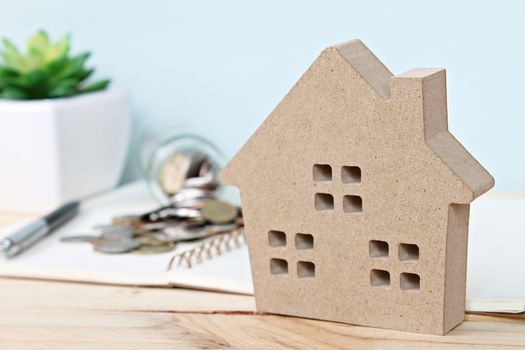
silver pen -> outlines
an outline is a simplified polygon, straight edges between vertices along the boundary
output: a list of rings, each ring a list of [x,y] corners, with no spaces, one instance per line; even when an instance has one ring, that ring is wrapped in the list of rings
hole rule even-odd
[[[80,201],[73,201],[62,206],[52,212],[37,220],[18,230],[9,236],[0,241],[0,254],[8,258],[12,257],[22,252],[30,247],[43,238],[47,236],[60,226],[76,215],[80,205]]]

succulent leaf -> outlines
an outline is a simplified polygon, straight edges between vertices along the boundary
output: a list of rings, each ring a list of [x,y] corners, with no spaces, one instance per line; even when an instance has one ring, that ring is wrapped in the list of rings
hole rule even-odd
[[[70,38],[71,38],[70,34],[66,34],[61,40],[56,43],[51,45],[44,55],[44,60],[46,63],[55,60],[59,58],[68,56],[70,47]]]
[[[103,80],[88,84],[83,84],[93,73],[95,69],[86,67],[86,63],[90,56],[89,51],[74,56],[70,56],[70,34],[65,35],[58,42],[52,42],[45,31],[39,31],[27,41],[27,52],[22,54],[11,41],[4,39],[0,51],[0,98],[11,99],[37,99],[66,97],[104,89],[109,85],[110,80]]]
[[[7,66],[19,71],[24,71],[24,58],[13,43],[7,39],[3,39],[3,49],[0,55],[1,55]]]
[[[10,86],[3,89],[2,93],[0,95],[2,98],[7,99],[21,100],[30,98],[27,95],[24,90],[14,87]]]
[[[82,82],[92,75],[94,71],[94,69],[81,69],[83,70],[79,71],[77,75],[75,76],[79,82]]]
[[[66,79],[60,81],[50,88],[49,93],[48,93],[50,98],[57,97],[70,96],[74,95],[76,91],[75,89],[77,85],[77,80],[75,79]]]
[[[36,54],[41,55],[46,52],[49,46],[49,39],[47,33],[44,31],[39,31],[38,33],[33,36],[29,39],[27,44],[28,52]]]
[[[57,74],[56,78],[59,79],[69,78],[79,74],[81,70],[82,70],[87,59],[88,59],[91,53],[87,52],[75,56],[67,62],[67,64],[61,72]]]
[[[84,93],[97,91],[100,90],[104,89],[109,85],[110,81],[109,79],[104,79],[106,80],[101,80],[87,85],[80,89],[80,92]]]
[[[68,63],[68,57],[61,57],[59,58],[54,60],[47,63],[46,68],[48,72],[52,75],[56,75],[60,73],[63,69],[64,70]]]
[[[41,86],[47,82],[49,78],[49,74],[44,70],[40,69],[35,69],[26,74],[23,78],[24,85],[28,87],[36,87]]]
[[[0,79],[3,78],[7,78],[16,77],[18,74],[19,73],[15,70],[11,68],[4,66],[0,66]]]

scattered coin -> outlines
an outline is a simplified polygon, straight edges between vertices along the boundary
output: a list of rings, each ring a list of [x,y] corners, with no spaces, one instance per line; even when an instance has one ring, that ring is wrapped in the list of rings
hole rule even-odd
[[[209,157],[204,157],[199,167],[197,176],[199,177],[203,177],[208,175],[211,174],[213,175],[213,167],[211,163],[208,158]]]
[[[209,225],[207,228],[208,231],[214,234],[229,232],[233,231],[239,227],[236,223],[231,223],[233,224],[219,224]]]
[[[173,155],[166,160],[162,165],[160,170],[159,181],[162,189],[165,193],[169,194],[173,194],[177,192],[182,186],[187,176],[191,163],[191,158],[183,153],[179,153]]]
[[[167,235],[156,233],[149,233],[151,234],[143,235],[139,236],[139,237],[135,239],[143,246],[162,246],[173,245],[173,241],[169,240]]]
[[[99,238],[98,236],[85,234],[86,235],[76,235],[61,237],[59,241],[67,243],[86,242],[90,242],[95,240]]]
[[[238,214],[238,209],[228,203],[222,201],[216,200],[209,200],[205,202],[202,211],[202,216],[206,219],[215,224],[223,224],[228,223],[234,221]]]
[[[205,201],[201,199],[187,199],[189,200],[185,200],[177,202],[172,204],[173,207],[178,208],[184,208],[197,209],[201,210],[203,206]]]
[[[146,223],[137,228],[136,233],[140,233],[142,231],[147,232],[151,232],[161,230],[168,227],[179,226],[182,224],[178,222],[163,221],[159,221],[161,222]]]
[[[206,156],[199,152],[185,151],[187,152],[181,152],[171,155],[161,166],[159,177],[160,186],[165,193],[169,195],[177,193],[184,185],[188,179],[204,177],[208,174],[212,174],[212,170],[209,162]]]
[[[127,226],[123,225],[116,225],[113,224],[109,225],[97,225],[92,228],[102,233],[113,234],[111,233],[116,233],[118,234],[122,232],[127,232],[132,231],[132,227]]]
[[[118,216],[113,218],[112,221],[112,225],[129,226],[133,227],[140,224],[141,222],[141,216],[139,215],[125,215],[123,216]]]
[[[171,202],[174,206],[177,206],[177,203],[183,202],[188,200],[197,199],[211,199],[215,196],[209,191],[204,189],[198,188],[182,188],[170,198]]]
[[[100,236],[101,238],[111,240],[117,240],[128,239],[133,237],[134,232],[132,229],[128,228],[129,229],[118,231],[113,231],[103,232]]]
[[[163,176],[176,176],[172,179],[165,178],[163,188],[171,199],[170,205],[164,206],[140,215],[122,215],[114,217],[110,224],[93,226],[94,234],[76,235],[62,238],[62,242],[91,242],[95,251],[108,254],[129,253],[148,255],[164,253],[175,249],[177,242],[186,242],[205,239],[211,236],[233,232],[243,225],[241,210],[228,203],[215,199],[215,191],[219,188],[216,179],[216,172],[206,157],[201,154],[188,152],[182,156],[173,158],[166,168]]]
[[[110,254],[117,254],[129,252],[133,250],[141,247],[140,243],[135,240],[131,239],[125,239],[123,240],[97,240],[93,242],[94,250],[100,252]]]
[[[159,254],[169,252],[174,250],[175,249],[175,245],[170,245],[168,246],[142,246],[139,248],[132,251],[130,252],[134,254],[144,255]]]
[[[197,188],[201,189],[212,190],[218,187],[218,183],[214,181],[213,175],[211,172],[203,176],[191,178],[187,179],[184,183],[184,187],[189,188]]]
[[[172,242],[184,242],[196,240],[211,236],[216,233],[211,232],[205,227],[200,228],[198,229],[188,230],[180,227],[176,228],[167,228],[163,230],[163,231]]]

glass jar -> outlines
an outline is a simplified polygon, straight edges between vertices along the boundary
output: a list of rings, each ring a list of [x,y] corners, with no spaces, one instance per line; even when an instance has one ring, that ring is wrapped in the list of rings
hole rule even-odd
[[[216,181],[219,172],[224,166],[226,162],[225,158],[219,148],[209,141],[202,137],[191,133],[176,133],[172,131],[176,128],[164,127],[157,127],[157,130],[148,130],[139,141],[139,148],[138,153],[143,177],[146,179],[150,191],[154,198],[162,205],[166,205],[170,203],[170,197],[173,193],[166,191],[167,186],[170,185],[174,191],[179,184],[180,169],[173,169],[174,161],[178,158],[185,157],[189,159],[206,159],[210,166],[211,172]]]

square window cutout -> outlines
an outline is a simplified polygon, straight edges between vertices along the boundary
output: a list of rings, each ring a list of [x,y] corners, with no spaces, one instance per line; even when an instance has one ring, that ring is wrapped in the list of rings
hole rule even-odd
[[[345,195],[343,198],[343,208],[344,212],[349,213],[362,213],[363,208],[362,207],[362,199],[360,196],[354,195]]]
[[[270,261],[270,270],[271,274],[276,275],[283,275],[288,274],[288,263],[286,260],[277,258],[271,258]]]
[[[401,243],[399,246],[399,259],[400,261],[413,262],[417,262],[419,259],[419,248],[416,244],[411,244]]]
[[[286,245],[286,235],[285,233],[281,231],[272,230],[268,232],[269,245],[272,247],[285,247]]]
[[[353,184],[361,183],[361,170],[359,167],[355,166],[343,166],[341,169],[341,181],[346,184],[350,184],[355,183]]]
[[[416,293],[420,292],[420,276],[416,274],[412,273],[401,273],[400,278],[400,285],[401,289],[407,292]]]
[[[369,253],[370,257],[378,259],[384,258],[388,258],[389,254],[389,246],[387,242],[378,240],[370,240],[369,243]]]
[[[330,165],[326,164],[314,164],[313,169],[313,179],[316,181],[331,181],[332,179],[332,169]]]
[[[370,271],[370,283],[372,287],[381,288],[388,288],[390,285],[390,274],[388,271],[376,269],[374,269]]]
[[[299,278],[315,278],[315,265],[313,262],[305,261],[298,261],[297,266],[297,274]]]
[[[315,209],[320,211],[323,210],[333,210],[334,208],[334,199],[332,195],[327,193],[316,193],[314,199]]]
[[[312,235],[310,234],[297,233],[295,237],[295,245],[296,249],[300,250],[304,250],[313,249],[314,243],[314,239]]]

